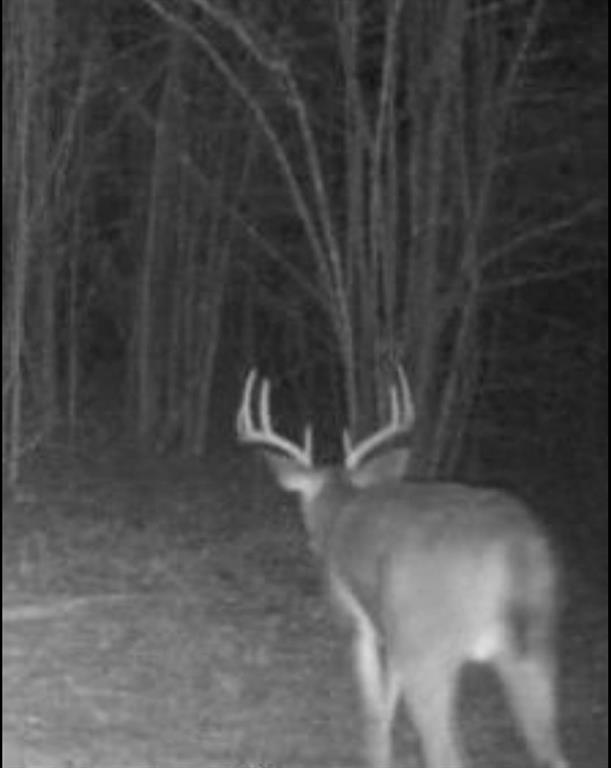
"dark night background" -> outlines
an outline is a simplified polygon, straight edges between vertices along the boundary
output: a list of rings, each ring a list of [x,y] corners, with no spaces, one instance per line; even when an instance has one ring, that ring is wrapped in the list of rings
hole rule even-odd
[[[298,516],[251,454],[235,446],[234,418],[244,374],[254,364],[274,381],[274,408],[281,431],[295,436],[306,419],[313,420],[318,458],[337,460],[342,425],[364,435],[384,407],[384,378],[394,360],[406,366],[417,402],[413,473],[509,487],[530,503],[554,537],[567,574],[562,639],[566,740],[575,765],[607,766],[607,540],[608,536],[607,3],[566,0],[543,3],[533,38],[521,49],[536,2],[476,3],[460,36],[442,29],[446,3],[406,0],[394,63],[397,80],[378,177],[367,142],[374,134],[390,3],[277,0],[87,0],[83,2],[7,0],[3,5],[3,584],[4,623],[3,756],[10,768],[25,766],[252,766],[350,765],[357,726],[342,639],[325,610],[318,570],[311,560]],[[499,768],[522,765],[520,747],[493,696],[467,723],[473,765],[485,766],[498,743]],[[306,109],[329,207],[320,204],[297,106]],[[349,8],[361,11],[357,54],[350,60]],[[460,64],[446,69],[444,51],[460,50]],[[338,278],[329,255],[334,236],[338,245]],[[301,212],[287,181],[304,192]],[[346,74],[352,62],[355,88],[350,96]],[[375,181],[387,196],[376,210]],[[346,325],[338,301],[346,297]]]

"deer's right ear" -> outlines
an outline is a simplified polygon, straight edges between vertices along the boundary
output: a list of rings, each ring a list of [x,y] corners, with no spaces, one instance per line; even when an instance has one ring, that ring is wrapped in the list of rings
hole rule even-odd
[[[366,488],[403,479],[407,468],[410,456],[410,448],[403,446],[385,452],[364,461],[362,465],[346,471],[351,484],[358,488]]]

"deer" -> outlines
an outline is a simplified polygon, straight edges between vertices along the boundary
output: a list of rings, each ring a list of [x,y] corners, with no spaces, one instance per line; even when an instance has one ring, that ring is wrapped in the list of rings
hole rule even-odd
[[[353,665],[364,716],[364,757],[368,768],[393,768],[393,725],[401,701],[418,736],[425,768],[466,768],[465,756],[458,732],[458,694],[461,670],[469,663],[487,664],[497,673],[526,748],[538,768],[570,768],[559,741],[557,707],[557,634],[559,594],[559,563],[550,539],[527,505],[507,491],[446,481],[404,479],[410,458],[408,439],[416,416],[405,369],[398,365],[395,379],[389,387],[389,422],[355,445],[346,430],[342,433],[343,464],[320,466],[313,461],[313,428],[306,424],[301,445],[274,430],[270,410],[270,382],[252,368],[246,378],[236,419],[237,441],[261,451],[279,486],[297,495],[311,548],[324,567],[332,600],[351,625]],[[255,408],[252,400],[256,389],[260,393]]]

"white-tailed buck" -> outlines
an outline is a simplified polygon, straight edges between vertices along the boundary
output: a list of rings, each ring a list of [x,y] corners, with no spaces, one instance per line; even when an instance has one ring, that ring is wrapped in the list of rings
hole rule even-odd
[[[408,447],[397,447],[397,439],[410,431],[413,420],[413,405],[405,374],[398,368],[396,384],[390,388],[391,417],[387,425],[356,446],[345,433],[343,466],[319,467],[313,464],[311,427],[306,428],[302,446],[276,433],[271,425],[269,380],[261,381],[257,408],[252,403],[258,375],[252,370],[246,380],[237,420],[238,440],[261,448],[280,486],[298,494],[311,545],[325,565],[334,599],[350,618],[354,629],[354,665],[364,705],[367,756],[371,768],[389,768],[392,764],[392,727],[399,699],[403,699],[419,737],[426,768],[466,768],[457,733],[456,693],[460,670],[466,662],[488,662],[498,671],[514,714],[537,767],[568,768],[559,744],[556,719],[556,668],[554,648],[557,578],[555,561],[548,540],[523,503],[504,492],[451,483],[401,481],[409,455]]]

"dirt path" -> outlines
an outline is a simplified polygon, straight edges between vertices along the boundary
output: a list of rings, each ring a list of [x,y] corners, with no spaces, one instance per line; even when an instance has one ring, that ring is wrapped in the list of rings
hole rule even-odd
[[[359,724],[345,650],[345,637],[328,610],[292,504],[249,477],[228,486],[220,471],[196,480],[122,462],[121,467],[58,467],[35,473],[18,498],[4,508],[3,567],[3,767],[20,768],[354,768],[359,766]],[[564,646],[563,713],[565,738],[576,767],[607,768],[607,618],[603,600],[576,578],[572,588],[577,607],[568,624]],[[468,674],[463,699],[464,727],[474,768],[524,768],[524,758],[495,685],[485,675]],[[412,732],[405,723],[398,737],[398,766],[419,766]],[[244,510],[244,495],[254,500]]]

